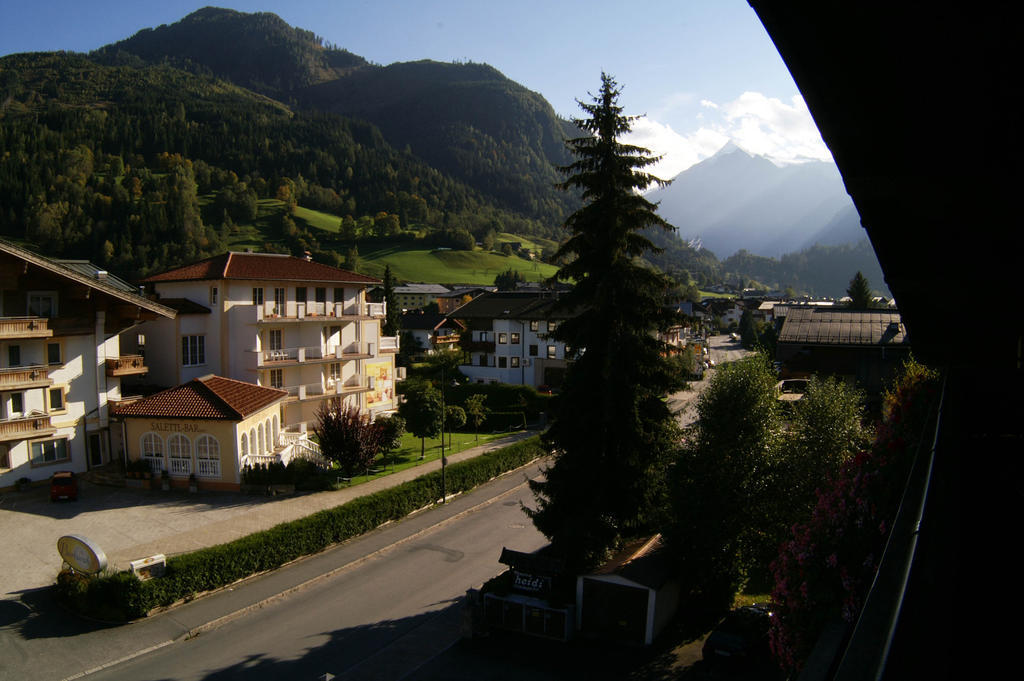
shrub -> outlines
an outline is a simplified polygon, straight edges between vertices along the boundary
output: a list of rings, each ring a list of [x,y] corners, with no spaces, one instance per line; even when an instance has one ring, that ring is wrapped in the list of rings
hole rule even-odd
[[[168,606],[180,600],[193,598],[196,594],[218,588],[260,572],[274,569],[303,556],[318,552],[333,544],[356,537],[389,521],[401,519],[416,510],[435,503],[441,496],[441,472],[436,471],[402,484],[230,542],[173,557],[168,560],[165,576],[143,582],[126,572],[103,575],[91,579],[65,571],[58,575],[55,591],[58,598],[72,610],[105,620],[130,620],[144,616],[155,607]],[[447,490],[449,494],[466,491],[503,473],[523,465],[545,454],[537,437],[529,439],[447,467]]]

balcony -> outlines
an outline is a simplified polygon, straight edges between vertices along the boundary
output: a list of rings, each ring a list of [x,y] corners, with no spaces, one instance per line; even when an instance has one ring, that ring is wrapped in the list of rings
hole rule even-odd
[[[0,369],[0,390],[18,390],[49,387],[54,383],[48,376],[48,367],[41,365],[15,367]]]
[[[283,348],[255,351],[257,355],[257,368],[274,368],[307,363],[319,363],[343,361],[370,358],[372,354],[361,350],[359,342],[354,342],[347,345],[332,345],[325,348],[318,346],[312,346],[289,348]]]
[[[52,338],[53,332],[49,327],[48,318],[34,317],[0,317],[0,340],[24,339],[33,338]]]
[[[460,341],[460,334],[448,334],[446,335],[436,335],[433,339],[433,344],[436,346],[441,346],[458,344]]]
[[[288,301],[283,305],[276,304],[272,301],[267,301],[260,305],[254,305],[256,322],[262,324],[290,323],[310,321],[354,321],[362,319],[378,319],[384,317],[386,308],[384,303],[337,302],[333,303],[303,302]]]
[[[382,336],[379,338],[380,344],[380,352],[399,352],[399,337],[395,336]]]
[[[0,442],[50,436],[56,433],[57,429],[51,425],[51,419],[49,415],[31,414],[29,415],[0,419]]]
[[[148,372],[148,367],[145,365],[143,356],[137,355],[124,355],[118,358],[110,358],[106,359],[106,375],[109,377],[115,377],[129,375],[140,375]]]
[[[372,390],[372,379],[356,375],[344,382],[338,379],[328,379],[323,382],[313,383],[294,386],[286,386],[282,389],[286,390],[291,398],[301,401],[323,399]]]

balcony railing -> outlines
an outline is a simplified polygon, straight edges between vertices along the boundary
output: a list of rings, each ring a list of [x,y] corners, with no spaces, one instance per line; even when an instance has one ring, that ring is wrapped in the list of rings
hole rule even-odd
[[[48,376],[48,367],[40,365],[0,369],[0,390],[17,390],[52,386],[53,381]]]
[[[31,414],[26,416],[19,416],[11,418],[0,419],[0,441],[8,441],[47,436],[56,433],[56,428],[52,426],[50,415]]]
[[[266,300],[263,304],[254,306],[256,311],[256,321],[262,323],[272,323],[288,321],[315,320],[353,320],[366,317],[379,318],[384,318],[386,308],[384,303],[368,303],[361,305],[356,301],[342,302],[302,302],[288,301],[281,305]]]
[[[321,383],[313,383],[291,386],[281,388],[288,392],[289,396],[294,397],[299,400],[316,399],[351,393],[370,389],[372,380],[373,379],[357,375],[345,381],[338,379],[327,379]]]
[[[0,317],[0,340],[27,338],[45,338],[52,337],[53,332],[49,327],[48,318],[29,316],[22,317]]]
[[[173,476],[189,476],[192,472],[192,462],[190,458],[169,457],[169,473]]]
[[[432,342],[436,345],[457,344],[460,340],[460,334],[448,334],[446,335],[435,335]]]
[[[380,352],[399,352],[399,337],[395,336],[382,336],[379,338],[380,342]]]
[[[370,354],[360,351],[360,345],[357,341],[346,345],[330,345],[325,348],[320,346],[312,346],[272,349],[258,351],[258,366],[263,367],[286,363],[318,362],[339,360],[356,359]]]
[[[197,477],[210,478],[221,478],[220,465],[220,461],[217,459],[207,459],[199,458],[196,462],[196,473]]]
[[[145,364],[144,358],[140,355],[122,355],[121,357],[115,358],[108,358],[106,361],[106,375],[112,377],[130,375],[140,375],[148,372],[148,368]]]

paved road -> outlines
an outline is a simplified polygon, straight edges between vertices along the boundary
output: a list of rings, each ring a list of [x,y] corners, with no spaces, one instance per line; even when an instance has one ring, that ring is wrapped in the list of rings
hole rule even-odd
[[[695,406],[697,398],[707,386],[715,372],[713,368],[704,372],[703,380],[691,382],[689,389],[672,394],[668,398],[668,406],[679,424],[685,427],[691,425],[697,418]],[[738,341],[732,341],[728,335],[717,335],[709,337],[709,351],[711,359],[719,366],[724,363],[735,361],[752,353],[742,348]]]
[[[55,609],[46,592],[35,592],[20,601],[0,601],[0,679],[78,679],[86,671],[88,679],[187,679],[282,678],[315,679],[327,671],[340,679],[389,679],[402,677],[458,639],[460,614],[455,600],[504,568],[496,561],[503,546],[531,552],[546,543],[522,512],[520,503],[533,503],[524,480],[541,475],[541,464],[535,464],[496,480],[437,509],[424,512],[297,563],[129,626],[107,627],[82,622]]]

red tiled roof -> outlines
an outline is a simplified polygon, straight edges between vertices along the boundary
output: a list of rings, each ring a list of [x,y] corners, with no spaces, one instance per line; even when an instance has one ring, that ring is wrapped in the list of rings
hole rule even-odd
[[[197,419],[230,420],[236,421],[260,410],[287,396],[286,391],[211,375],[160,392],[141,400],[113,407],[112,412],[115,416],[131,416]]]
[[[228,252],[211,258],[153,275],[143,280],[144,283],[231,279],[252,280],[283,280],[290,281],[377,284],[383,283],[379,279],[288,255],[277,254]]]

